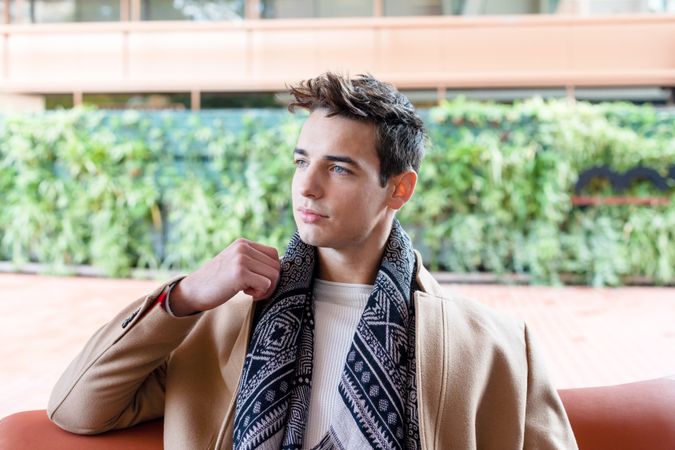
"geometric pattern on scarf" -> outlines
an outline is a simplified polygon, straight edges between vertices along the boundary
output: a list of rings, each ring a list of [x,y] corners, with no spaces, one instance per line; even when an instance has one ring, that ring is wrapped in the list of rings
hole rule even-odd
[[[340,401],[333,413],[327,433],[315,449],[420,449],[415,364],[415,321],[413,293],[417,288],[415,283],[416,261],[411,241],[395,218],[375,281],[351,343],[338,386]],[[310,401],[313,364],[313,342],[314,328],[312,291],[316,264],[316,248],[302,242],[296,231],[281,262],[280,280],[275,292],[269,299],[257,303],[251,335],[237,395],[233,439],[234,449],[301,449]]]

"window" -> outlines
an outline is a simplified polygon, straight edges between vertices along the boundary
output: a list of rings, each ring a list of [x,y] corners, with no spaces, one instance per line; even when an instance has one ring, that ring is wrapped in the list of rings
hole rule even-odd
[[[149,94],[138,93],[130,94],[96,94],[88,93],[83,95],[83,104],[90,105],[103,109],[128,109],[151,110],[185,110],[190,108],[190,95],[185,93],[173,93],[163,94],[159,93]],[[74,107],[73,94],[49,94],[45,96],[45,106],[47,110],[58,109],[66,109]]]
[[[73,94],[50,94],[45,96],[45,108],[49,110],[56,109],[68,109],[74,106],[73,98]]]
[[[235,20],[240,19],[244,17],[244,12],[245,0],[142,0],[141,7],[141,15],[143,20],[183,20],[202,21]]]
[[[118,21],[120,17],[120,0],[11,0],[10,9],[11,23],[43,23],[109,21]]]
[[[605,14],[644,13],[662,13],[675,12],[675,1],[669,0],[590,0],[581,10],[582,13],[589,14],[596,14],[600,15]]]
[[[438,94],[437,90],[427,89],[401,89],[400,92],[417,108],[429,108],[437,106],[439,101]]]
[[[31,13],[30,15],[31,8],[29,0],[10,0],[10,23],[31,23]]]
[[[150,110],[185,110],[190,108],[190,95],[186,93],[156,93],[148,94],[139,93],[135,94],[84,94],[82,103],[96,106],[103,109],[127,109]]]
[[[261,18],[276,18],[280,19],[287,18],[337,17],[360,17],[373,15],[373,0],[343,0],[339,1],[329,0],[261,0]]]
[[[383,0],[384,16],[417,16],[440,15],[463,15],[467,16],[486,15],[504,15],[550,13],[555,13],[558,6],[559,0],[511,0],[507,1],[499,0]]]
[[[462,2],[454,2],[451,0],[384,0],[384,16],[419,16],[434,15],[451,14],[454,12],[453,7],[453,3],[464,3]]]
[[[675,0],[649,0],[649,12],[668,13],[675,13]]]
[[[256,92],[237,92],[233,93],[201,93],[201,109],[247,108],[277,108],[284,107],[285,103],[278,98],[274,93]]]

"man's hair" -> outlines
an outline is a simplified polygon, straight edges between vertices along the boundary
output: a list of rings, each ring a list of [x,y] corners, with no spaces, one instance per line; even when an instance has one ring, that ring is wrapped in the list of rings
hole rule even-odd
[[[409,100],[391,85],[380,81],[368,74],[351,79],[331,72],[327,72],[315,78],[302,81],[298,84],[289,88],[290,93],[294,99],[288,106],[289,111],[294,112],[298,107],[313,111],[318,108],[328,109],[328,116],[339,116],[372,123],[376,126],[376,149],[380,162],[380,184],[384,188],[390,176],[398,174],[410,169],[418,172],[423,157],[427,139],[423,123]]]

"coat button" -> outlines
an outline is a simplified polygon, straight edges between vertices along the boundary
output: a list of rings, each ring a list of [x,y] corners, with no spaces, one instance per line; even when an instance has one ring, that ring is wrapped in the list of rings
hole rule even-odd
[[[139,310],[136,310],[132,315],[125,319],[122,323],[122,328],[126,328],[130,322],[134,319],[137,314],[138,314]]]

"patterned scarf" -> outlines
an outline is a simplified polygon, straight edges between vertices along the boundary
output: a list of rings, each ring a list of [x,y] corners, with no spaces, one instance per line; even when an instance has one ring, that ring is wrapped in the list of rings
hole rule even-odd
[[[329,429],[315,449],[358,449],[369,448],[392,449],[416,449],[420,448],[415,374],[415,319],[412,295],[415,289],[415,257],[410,239],[395,218],[374,285],[353,338],[338,386],[341,402],[334,411]],[[281,262],[281,277],[276,291],[269,299],[257,304],[251,336],[237,396],[233,439],[235,449],[301,449],[310,400],[313,363],[313,346],[314,326],[312,293],[317,249],[302,242],[296,232]]]

